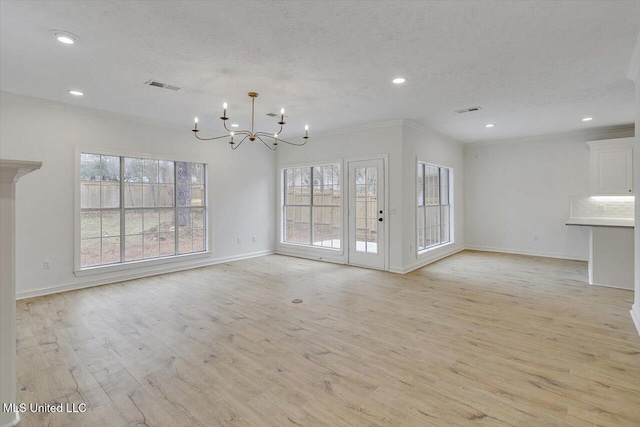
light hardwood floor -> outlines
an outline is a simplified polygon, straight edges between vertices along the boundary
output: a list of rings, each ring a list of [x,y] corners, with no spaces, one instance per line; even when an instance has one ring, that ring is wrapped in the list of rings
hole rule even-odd
[[[58,425],[239,426],[431,426],[481,425],[562,426],[567,425],[640,426],[640,340],[629,315],[633,292],[586,285],[586,263],[580,262],[466,251],[404,276],[351,267],[280,256],[270,256],[22,301],[18,301],[18,394],[22,402],[86,402],[89,410],[83,414],[23,414],[24,426]],[[293,298],[303,298],[303,304],[291,304]]]

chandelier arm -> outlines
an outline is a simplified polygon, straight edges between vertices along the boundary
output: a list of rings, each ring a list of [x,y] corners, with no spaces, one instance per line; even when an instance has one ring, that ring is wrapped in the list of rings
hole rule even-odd
[[[305,141],[301,143],[297,143],[288,141],[280,138],[278,136],[277,140],[278,142],[282,142],[286,143],[290,145],[298,146],[302,146],[306,144],[307,140],[305,138]],[[257,132],[256,135],[258,135],[270,138],[273,140],[277,139],[271,134],[269,134],[265,132]]]
[[[226,124],[226,120],[221,120],[223,121],[223,125],[226,131],[227,130],[229,132],[233,132],[227,128]]]
[[[247,130],[243,130],[237,131],[228,129],[226,125],[226,121],[224,119],[223,121],[223,125],[226,131],[227,130],[229,132],[234,132],[235,135],[240,135],[242,134],[251,135],[251,132]]]
[[[278,138],[278,141],[281,142],[291,145],[296,146],[302,146],[306,144],[307,142],[306,138],[304,141],[305,142],[300,143],[292,142]]]
[[[229,137],[229,135],[225,135],[217,137],[206,138],[202,138],[197,135],[198,134],[194,132],[195,137],[200,140],[205,141],[220,139],[227,137]]]
[[[250,136],[248,135],[244,137],[239,143],[231,145],[231,149],[234,150],[235,150]]]
[[[274,151],[278,148],[276,147],[272,147],[268,144],[261,138],[258,135],[257,137],[266,147],[272,151]]]

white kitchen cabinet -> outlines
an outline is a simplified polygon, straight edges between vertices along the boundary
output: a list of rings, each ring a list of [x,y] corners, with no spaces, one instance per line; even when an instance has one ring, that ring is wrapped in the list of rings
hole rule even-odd
[[[593,195],[633,195],[633,144],[634,138],[622,138],[617,139],[588,142],[590,149],[590,162],[591,190]]]
[[[603,227],[593,226],[590,231],[590,246],[588,268],[589,284],[634,290],[634,227]]]

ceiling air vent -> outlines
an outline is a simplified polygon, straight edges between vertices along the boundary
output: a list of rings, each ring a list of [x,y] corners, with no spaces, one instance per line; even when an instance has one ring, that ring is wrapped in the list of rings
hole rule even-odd
[[[477,107],[471,107],[457,110],[454,112],[461,114],[459,113],[464,113],[473,112],[481,110],[481,107],[479,107],[475,106]]]
[[[278,115],[275,113],[270,112],[270,113],[265,114],[270,117],[275,117]]]
[[[166,89],[176,91],[180,90],[180,87],[177,87],[177,86],[164,83],[151,79],[144,83],[148,85]]]

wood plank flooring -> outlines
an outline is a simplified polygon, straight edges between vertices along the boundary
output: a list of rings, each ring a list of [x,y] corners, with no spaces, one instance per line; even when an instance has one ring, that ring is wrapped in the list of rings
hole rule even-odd
[[[18,301],[18,399],[22,402],[86,402],[88,409],[84,414],[23,414],[23,426],[61,425],[120,426],[504,426],[636,426],[640,425],[640,340],[629,315],[633,292],[587,285],[587,263],[580,262],[466,251],[404,276],[276,255],[27,300]],[[305,300],[300,304],[290,303],[295,297]]]

